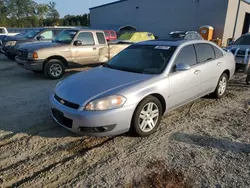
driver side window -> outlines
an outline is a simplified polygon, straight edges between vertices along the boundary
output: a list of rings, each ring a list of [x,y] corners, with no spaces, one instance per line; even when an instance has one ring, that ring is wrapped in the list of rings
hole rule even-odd
[[[191,45],[183,47],[179,53],[176,58],[171,72],[175,72],[176,65],[181,64],[187,64],[191,67],[197,64],[197,59],[195,50],[194,45]]]
[[[94,42],[93,34],[90,32],[83,32],[78,35],[76,40],[78,40],[82,42],[82,45],[92,45],[96,44]]]

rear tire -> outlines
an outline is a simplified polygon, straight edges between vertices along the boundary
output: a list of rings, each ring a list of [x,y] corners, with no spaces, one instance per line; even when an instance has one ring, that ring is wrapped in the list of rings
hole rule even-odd
[[[160,124],[162,116],[162,105],[161,103],[156,97],[152,96],[148,96],[148,97],[142,100],[137,107],[135,111],[132,119],[131,126],[132,131],[137,135],[135,136],[144,137],[148,136],[150,135],[156,131]]]
[[[65,67],[64,65],[60,60],[56,59],[53,59],[49,60],[49,61],[45,63],[44,68],[44,74],[48,77],[52,79],[59,79],[64,75],[65,71]]]
[[[219,99],[223,97],[224,97],[225,94],[228,86],[228,79],[229,79],[227,74],[225,73],[223,73],[220,78],[217,85],[216,90],[212,94],[215,98]]]

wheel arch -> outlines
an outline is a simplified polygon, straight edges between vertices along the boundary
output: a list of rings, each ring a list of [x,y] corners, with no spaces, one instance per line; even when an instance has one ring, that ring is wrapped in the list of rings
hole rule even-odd
[[[43,65],[43,69],[44,67],[44,65],[48,62],[53,59],[60,60],[64,65],[66,68],[68,66],[68,62],[64,57],[57,55],[53,55],[55,56],[50,56],[50,57],[46,59]]]
[[[228,77],[229,80],[231,76],[230,72],[231,71],[227,69],[223,71],[225,72],[221,73],[224,74],[225,73]]]
[[[136,107],[133,113],[134,114],[136,109],[141,102],[145,99],[150,96],[152,96],[158,99],[160,102],[162,106],[162,115],[166,112],[167,106],[166,100],[165,99],[161,94],[157,93],[151,93],[146,95],[142,98],[141,99],[136,106]]]

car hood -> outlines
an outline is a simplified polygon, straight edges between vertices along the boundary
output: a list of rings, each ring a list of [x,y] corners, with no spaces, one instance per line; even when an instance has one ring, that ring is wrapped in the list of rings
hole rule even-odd
[[[71,76],[59,83],[55,89],[54,93],[61,98],[70,102],[78,104],[82,106],[87,102],[96,98],[102,97],[106,94],[111,92],[112,90],[116,90],[120,88],[124,88],[124,86],[128,86],[154,77],[154,75],[139,74],[111,69],[103,67],[98,67],[88,71],[75,74],[75,75]],[[119,94],[118,92],[113,94]]]
[[[30,51],[35,51],[47,48],[54,48],[60,46],[67,45],[65,44],[53,42],[35,42],[33,43],[27,43],[19,46],[19,48]]]
[[[7,36],[5,40],[6,41],[30,41],[33,39],[29,39],[22,37],[24,36]]]

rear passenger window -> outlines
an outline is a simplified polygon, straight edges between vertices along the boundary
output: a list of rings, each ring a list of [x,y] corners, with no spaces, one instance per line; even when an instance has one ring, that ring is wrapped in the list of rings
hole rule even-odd
[[[175,61],[175,65],[180,64],[187,64],[191,66],[195,65],[196,63],[197,65],[197,60],[195,50],[193,45],[188,45],[190,46],[186,46],[182,48]]]
[[[196,48],[198,57],[199,59],[199,63],[201,63],[211,60],[215,59],[215,53],[212,46],[208,44],[196,44]]]
[[[80,40],[82,43],[82,45],[92,45],[96,44],[94,42],[93,34],[90,32],[83,32],[79,34],[76,40]]]
[[[223,53],[220,51],[222,50],[220,50],[216,47],[213,46],[213,47],[215,54],[216,58],[218,58],[223,57]]]
[[[99,33],[96,33],[99,45],[100,44],[106,44],[106,42],[105,37],[103,33],[97,32]]]

